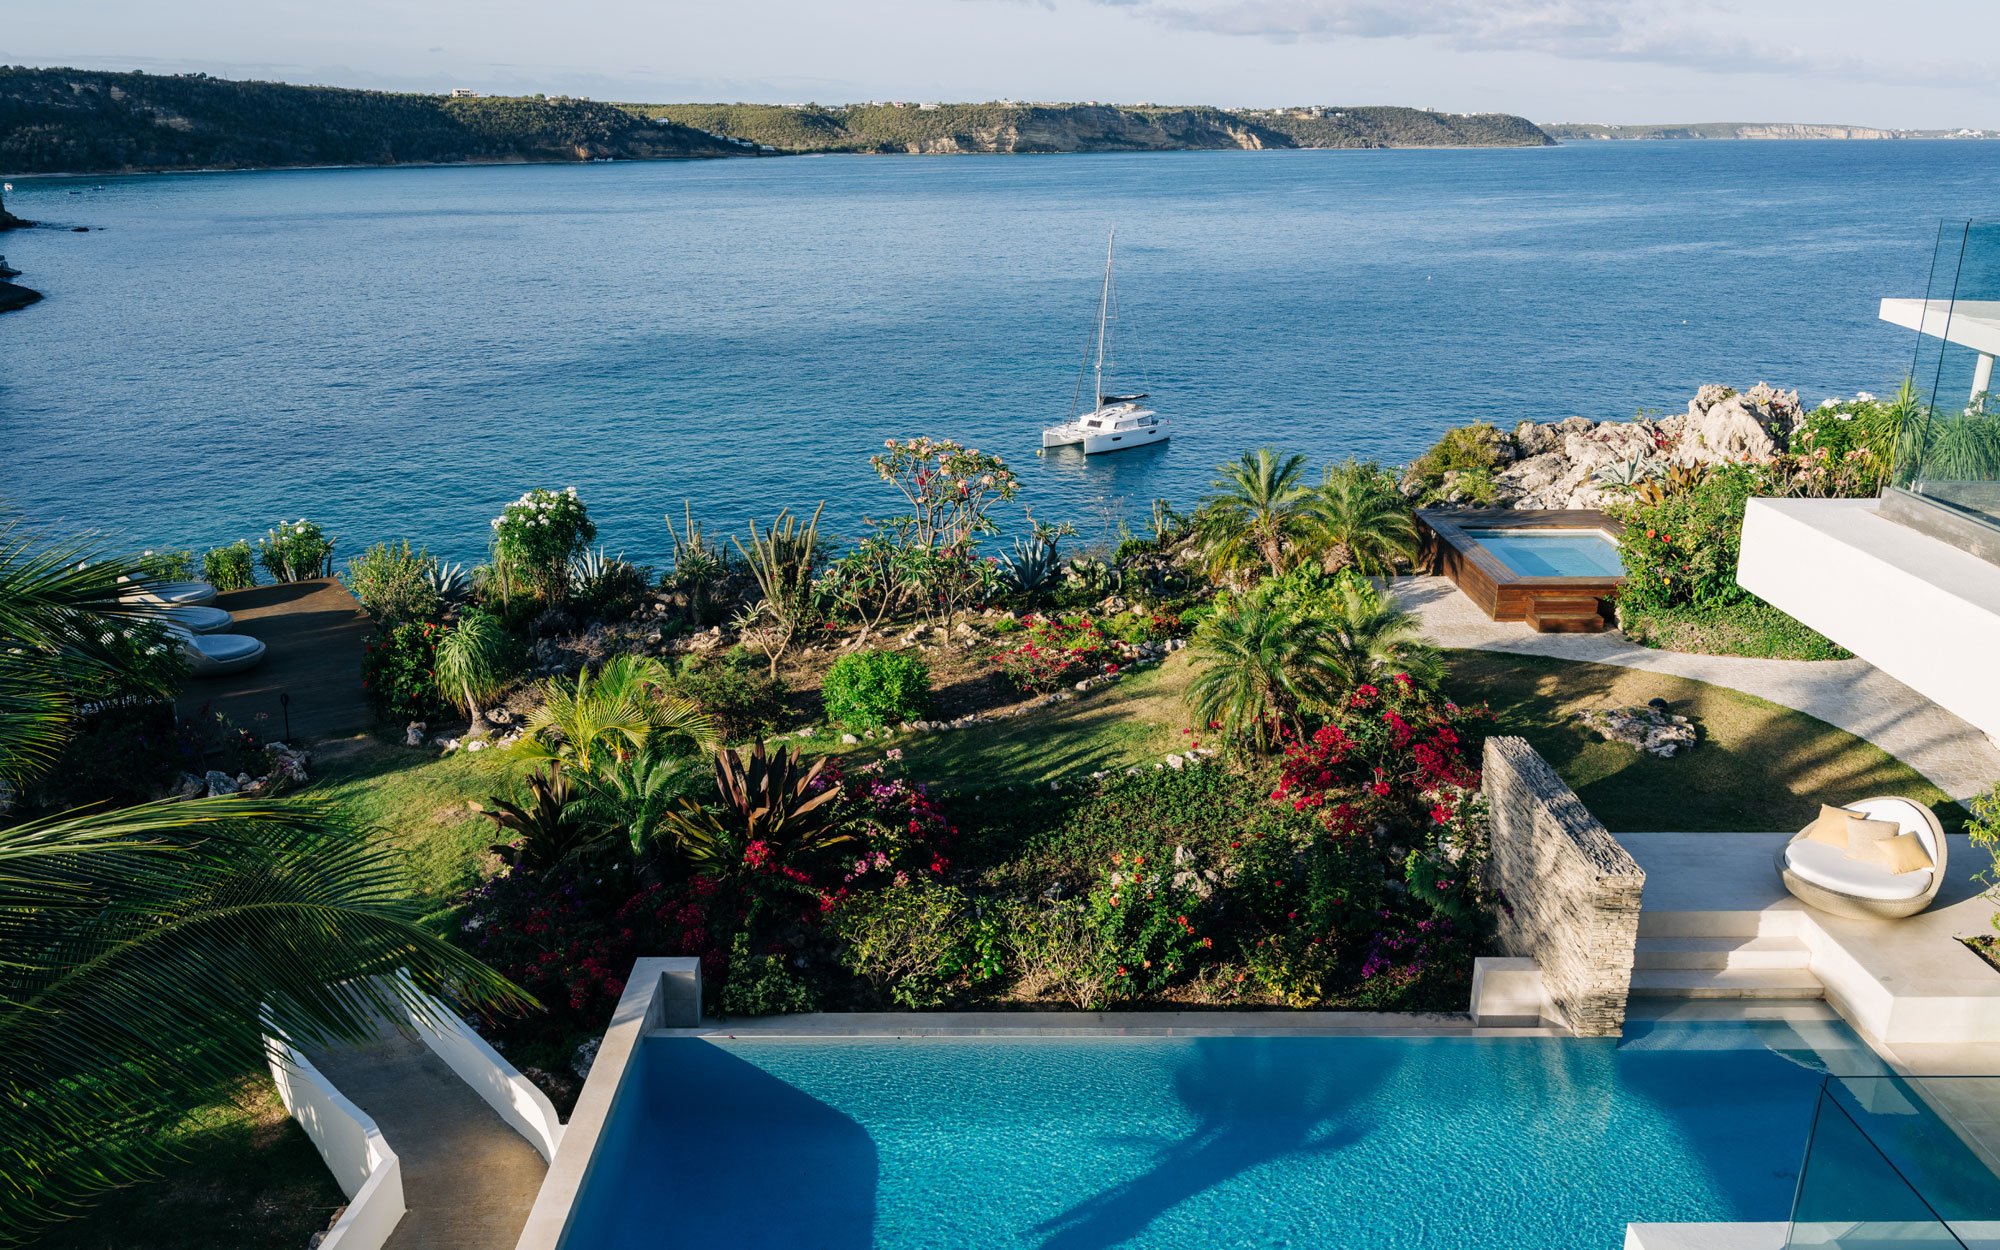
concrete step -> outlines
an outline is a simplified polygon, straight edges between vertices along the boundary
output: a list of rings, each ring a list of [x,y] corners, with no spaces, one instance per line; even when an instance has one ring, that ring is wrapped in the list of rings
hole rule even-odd
[[[1802,969],[1674,969],[1644,968],[1633,971],[1630,991],[1633,997],[1709,999],[1730,998],[1770,999],[1815,999],[1823,997],[1824,988],[1816,976]]]
[[[1810,966],[1810,951],[1795,938],[1780,935],[1764,937],[1641,937],[1636,944],[1634,967],[1644,969],[1718,970],[1804,969]]]
[[[1799,932],[1800,922],[1799,912],[1785,910],[1741,911],[1664,910],[1642,909],[1637,928],[1639,938],[1692,938],[1703,937],[1744,939],[1769,936],[1794,936]]]

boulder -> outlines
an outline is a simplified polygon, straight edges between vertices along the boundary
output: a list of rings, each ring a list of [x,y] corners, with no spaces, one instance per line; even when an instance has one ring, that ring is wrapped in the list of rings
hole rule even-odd
[[[412,721],[406,726],[404,744],[409,747],[419,747],[425,744],[427,732],[427,723],[418,721]]]
[[[1698,732],[1691,718],[1648,706],[1605,709],[1583,713],[1580,719],[1604,740],[1620,742],[1651,755],[1664,758],[1671,757],[1693,746],[1698,739]]]
[[[204,777],[206,797],[214,798],[236,793],[239,788],[237,781],[228,774],[217,770],[209,770]]]

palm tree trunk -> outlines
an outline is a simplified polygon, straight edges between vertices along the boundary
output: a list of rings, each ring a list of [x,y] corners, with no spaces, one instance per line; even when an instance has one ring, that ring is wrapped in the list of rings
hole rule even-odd
[[[471,688],[468,684],[463,687],[463,698],[469,713],[469,723],[468,737],[483,738],[491,736],[492,728]]]

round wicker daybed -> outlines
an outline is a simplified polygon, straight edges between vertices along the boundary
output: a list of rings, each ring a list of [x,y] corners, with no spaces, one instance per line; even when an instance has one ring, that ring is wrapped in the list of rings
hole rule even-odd
[[[1931,868],[1897,874],[1884,865],[1847,858],[1840,848],[1806,839],[1804,830],[1779,849],[1775,862],[1787,891],[1811,907],[1836,915],[1864,919],[1900,919],[1921,913],[1935,900],[1944,879],[1947,849],[1944,832],[1936,816],[1926,806],[1907,799],[1885,796],[1842,805],[1846,810],[1878,820],[1895,822],[1902,833],[1916,834],[1931,859]]]

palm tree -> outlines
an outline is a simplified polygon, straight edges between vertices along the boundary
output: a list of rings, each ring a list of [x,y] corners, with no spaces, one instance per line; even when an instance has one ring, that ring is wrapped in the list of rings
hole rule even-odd
[[[573,681],[553,678],[542,687],[542,702],[529,717],[526,726],[532,753],[557,760],[566,768],[588,775],[614,760],[624,759],[654,741],[678,736],[692,741],[699,749],[709,749],[717,738],[712,722],[694,701],[662,691],[672,676],[666,665],[653,657],[621,655],[607,662],[594,676],[586,669]]]
[[[1342,579],[1331,601],[1320,604],[1312,615],[1312,624],[1324,633],[1324,644],[1345,688],[1351,689],[1365,683],[1381,684],[1401,672],[1427,688],[1435,687],[1443,673],[1442,660],[1436,649],[1424,641],[1418,618],[1366,583],[1351,577]]]
[[[1237,461],[1220,465],[1211,496],[1204,503],[1202,518],[1210,567],[1217,572],[1239,569],[1261,560],[1273,575],[1283,572],[1287,546],[1302,534],[1311,492],[1301,481],[1307,459],[1301,454],[1281,455],[1269,447],[1242,454]]]
[[[1330,466],[1310,506],[1309,529],[1321,555],[1322,568],[1329,573],[1349,566],[1365,576],[1391,576],[1400,561],[1414,559],[1418,550],[1418,531],[1412,511],[1396,486],[1377,467],[1350,459],[1342,465]]]
[[[1248,740],[1260,751],[1272,750],[1280,728],[1302,735],[1304,711],[1325,704],[1341,675],[1338,661],[1328,646],[1326,632],[1308,627],[1306,619],[1275,601],[1270,594],[1253,592],[1221,606],[1197,631],[1190,652],[1196,671],[1185,695],[1199,724],[1218,725],[1231,739]]]
[[[165,1129],[264,1062],[266,1035],[305,1045],[367,1037],[378,1013],[396,1007],[428,1014],[435,995],[488,1008],[524,1007],[527,997],[477,961],[418,926],[392,853],[319,801],[228,797],[38,815],[0,829],[0,1132],[9,1159],[0,1193],[0,1244],[25,1244],[42,1225],[80,1210],[95,1193],[149,1176],[168,1151]],[[138,572],[132,561],[102,561],[88,542],[43,543],[9,526],[0,532],[0,630],[12,643],[0,652],[0,777],[25,784],[44,771],[74,725],[81,694],[110,689],[160,694],[158,658],[132,609],[116,600]]]
[[[506,682],[510,641],[499,617],[478,609],[465,612],[437,646],[433,680],[439,695],[465,712],[470,721],[469,736],[477,738],[489,735],[492,730],[483,710],[485,702],[497,694]]]

